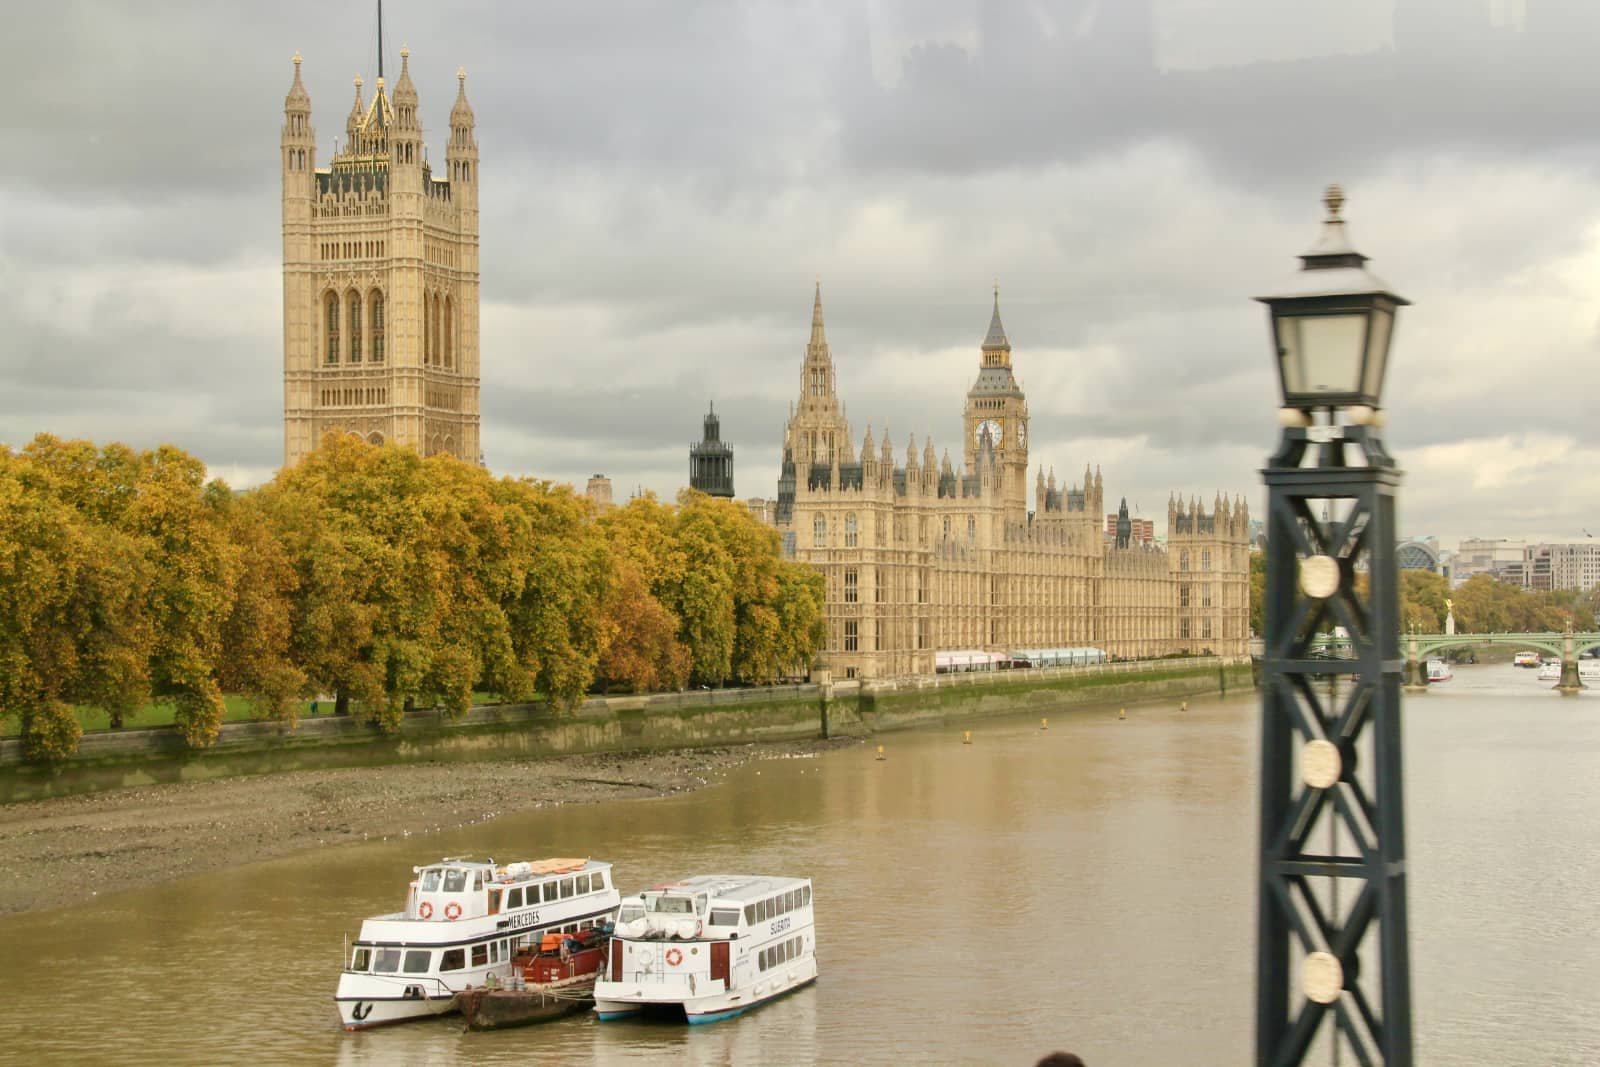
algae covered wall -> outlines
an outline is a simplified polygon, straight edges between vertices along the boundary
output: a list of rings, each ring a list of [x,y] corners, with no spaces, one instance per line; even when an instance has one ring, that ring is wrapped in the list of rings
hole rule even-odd
[[[662,750],[838,736],[856,736],[938,722],[1032,711],[1044,714],[1074,705],[1124,703],[1188,697],[1250,687],[1249,665],[1190,659],[1072,668],[911,678],[879,683],[847,682],[590,699],[568,714],[540,704],[477,707],[460,720],[447,721],[436,710],[409,713],[397,734],[387,736],[349,717],[302,718],[293,730],[265,722],[227,723],[213,748],[191,752],[170,727],[92,732],[84,736],[78,755],[54,771],[22,763],[16,740],[0,741],[0,803],[50,796],[246,774],[420,762],[497,760],[615,751]]]

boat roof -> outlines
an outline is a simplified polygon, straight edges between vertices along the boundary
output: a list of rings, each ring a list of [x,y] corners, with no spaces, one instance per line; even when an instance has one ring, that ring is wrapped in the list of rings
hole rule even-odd
[[[463,857],[445,857],[439,861],[414,868],[417,873],[428,868],[453,867],[480,870],[490,874],[493,881],[524,881],[532,878],[594,870],[609,869],[612,865],[605,861],[598,861],[588,858],[551,858],[500,865],[491,860],[474,860]]]
[[[810,879],[767,875],[716,874],[690,876],[679,880],[650,887],[645,893],[691,893],[704,892],[716,899],[746,903],[763,899],[774,893],[807,884]]]

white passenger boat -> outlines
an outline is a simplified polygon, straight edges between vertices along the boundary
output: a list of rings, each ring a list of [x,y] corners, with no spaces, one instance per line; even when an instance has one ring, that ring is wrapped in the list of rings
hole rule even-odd
[[[334,996],[342,1024],[352,1030],[436,1015],[456,1010],[456,993],[485,983],[492,974],[501,985],[511,976],[512,962],[521,947],[538,946],[546,933],[574,932],[613,921],[621,899],[612,881],[610,864],[586,859],[550,859],[503,866],[449,857],[437,864],[414,868],[403,911],[365,918]]]
[[[1428,659],[1427,666],[1427,682],[1434,683],[1449,681],[1453,676],[1450,666],[1444,659]]]
[[[1559,681],[1561,673],[1561,665],[1559,660],[1545,660],[1540,666],[1538,680]]]
[[[685,1018],[691,1024],[727,1019],[816,980],[817,969],[811,880],[753,875],[702,875],[659,886],[624,901],[612,941],[609,967],[594,988],[595,1010],[604,1021],[655,1009]]]

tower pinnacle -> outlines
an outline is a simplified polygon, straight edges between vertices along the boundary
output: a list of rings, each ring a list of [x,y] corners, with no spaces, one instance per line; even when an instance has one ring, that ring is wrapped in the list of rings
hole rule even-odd
[[[813,316],[809,346],[813,348],[825,348],[827,343],[825,335],[823,312],[820,290],[820,278],[818,278],[815,285]]]

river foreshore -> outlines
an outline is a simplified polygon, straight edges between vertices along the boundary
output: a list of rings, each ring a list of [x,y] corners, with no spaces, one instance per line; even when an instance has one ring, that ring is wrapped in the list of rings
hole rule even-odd
[[[709,785],[715,775],[753,760],[814,753],[856,743],[847,739],[757,743],[657,752],[591,754],[549,758],[417,764],[301,771],[176,783],[15,803],[0,808],[0,915],[50,909],[68,900],[143,886],[317,847],[448,829],[545,806],[679,793]]]

